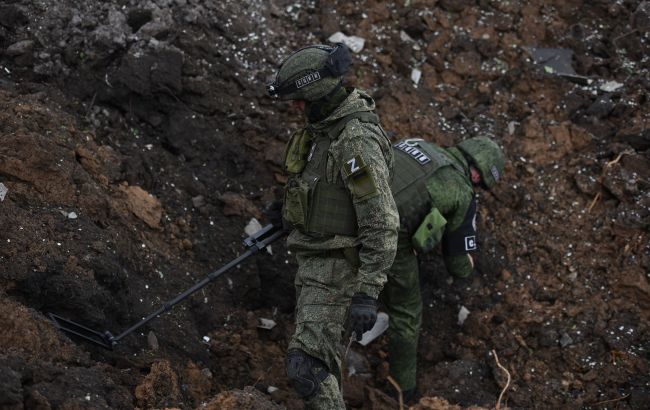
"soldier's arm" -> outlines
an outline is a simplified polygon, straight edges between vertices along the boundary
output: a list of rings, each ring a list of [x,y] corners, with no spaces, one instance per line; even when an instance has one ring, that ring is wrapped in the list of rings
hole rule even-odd
[[[445,265],[449,273],[457,277],[468,277],[473,271],[473,263],[469,252],[476,247],[475,217],[476,209],[473,190],[464,176],[449,167],[441,172],[429,182],[427,187],[432,194],[436,196],[436,202],[439,206],[439,210],[448,218],[442,242],[443,257]]]
[[[362,292],[377,298],[386,280],[386,275],[393,262],[396,249],[399,220],[397,209],[390,188],[390,170],[381,148],[379,137],[370,137],[366,135],[347,139],[341,152],[342,176],[346,186],[350,190],[357,217],[358,227],[359,257],[358,286],[355,292]],[[385,149],[391,150],[387,141]]]

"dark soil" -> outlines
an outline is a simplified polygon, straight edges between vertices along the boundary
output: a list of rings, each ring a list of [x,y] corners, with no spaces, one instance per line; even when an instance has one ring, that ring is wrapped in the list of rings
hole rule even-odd
[[[271,254],[256,255],[108,351],[59,333],[46,318],[49,311],[116,335],[243,251],[244,228],[268,201],[279,197],[284,179],[279,162],[288,134],[304,122],[300,113],[265,96],[265,84],[284,55],[305,44],[323,42],[337,30],[367,40],[346,80],[374,95],[382,122],[394,139],[418,136],[448,146],[470,136],[491,134],[503,147],[508,159],[504,181],[491,193],[481,192],[479,228],[482,236],[477,273],[468,280],[451,280],[436,254],[423,258],[424,329],[420,340],[418,409],[492,408],[506,385],[506,375],[497,365],[493,351],[512,378],[500,405],[512,408],[587,409],[650,409],[650,75],[650,2],[635,0],[601,1],[340,1],[326,2],[181,0],[43,1],[10,0],[0,3],[0,377],[0,409],[147,408],[303,408],[284,376],[283,356],[292,327],[294,261],[279,242]],[[398,408],[382,391],[388,389],[386,339],[366,347],[352,346],[343,385],[348,407],[367,409]],[[530,47],[572,49],[575,77],[559,76],[533,61]],[[258,327],[260,317],[274,320],[278,325],[269,331]],[[462,306],[471,313],[461,326],[457,318]],[[417,85],[410,79],[414,67],[423,73]]]

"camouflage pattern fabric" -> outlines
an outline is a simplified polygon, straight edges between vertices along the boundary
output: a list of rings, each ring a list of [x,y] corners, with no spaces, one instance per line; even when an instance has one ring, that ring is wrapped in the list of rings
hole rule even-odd
[[[388,280],[381,294],[380,300],[389,316],[389,357],[390,373],[404,391],[416,387],[417,347],[422,315],[422,299],[420,291],[418,261],[411,243],[412,228],[400,227],[397,251],[393,265],[388,274]],[[431,205],[437,208],[447,221],[447,225],[440,229],[452,232],[461,225],[474,194],[473,188],[467,177],[453,167],[445,167],[438,170],[428,179],[426,184],[431,198]],[[472,267],[466,254],[451,256],[443,256],[448,272],[458,277],[464,277],[472,273]],[[454,152],[460,156],[464,168],[468,167],[459,152]],[[428,210],[422,210],[422,214],[426,214]],[[393,171],[398,174],[399,169]]]
[[[329,148],[325,179],[330,184],[341,180],[353,195],[353,204],[357,215],[358,233],[356,237],[339,235],[331,236],[314,236],[295,230],[290,234],[287,244],[291,251],[319,251],[354,247],[360,247],[359,255],[360,265],[356,279],[353,283],[353,292],[362,292],[377,298],[386,279],[386,273],[392,264],[396,248],[399,220],[396,206],[390,190],[390,182],[393,159],[392,147],[379,126],[354,119],[349,121],[337,139],[332,142]],[[355,89],[341,105],[326,119],[318,123],[310,124],[309,129],[315,133],[327,133],[329,127],[348,114],[363,111],[373,111],[375,107],[374,102],[366,93]],[[362,158],[369,170],[377,190],[378,194],[368,198],[354,198],[355,188],[351,179],[344,176],[343,170],[344,164],[358,156]],[[308,162],[302,173],[309,173],[312,164]]]
[[[331,374],[321,385],[321,391],[306,404],[309,409],[343,409],[343,399],[336,380],[341,378],[339,347],[346,317],[352,294],[362,292],[377,298],[386,280],[387,272],[393,261],[397,242],[398,214],[389,186],[393,158],[391,146],[379,126],[354,119],[349,121],[339,136],[328,147],[326,173],[320,177],[330,183],[342,183],[351,192],[357,217],[358,233],[356,237],[339,235],[329,236],[314,236],[295,230],[290,234],[287,242],[289,250],[296,254],[299,267],[295,280],[297,297],[296,310],[296,328],[288,349],[298,349],[323,361],[328,367]],[[374,101],[362,91],[354,90],[337,109],[324,120],[308,126],[311,133],[327,133],[329,128],[340,119],[351,113],[374,110]],[[362,158],[372,177],[377,193],[369,197],[361,198],[355,197],[353,183],[343,174],[343,165],[354,157]],[[343,249],[359,248],[358,266],[344,257]],[[308,162],[302,173],[311,173],[315,165]]]

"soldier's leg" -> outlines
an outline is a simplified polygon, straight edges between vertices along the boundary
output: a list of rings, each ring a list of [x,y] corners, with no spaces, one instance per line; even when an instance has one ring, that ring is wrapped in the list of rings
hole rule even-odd
[[[400,243],[398,248],[394,263],[388,274],[388,280],[380,297],[383,304],[389,316],[389,358],[390,374],[400,386],[403,391],[410,390],[416,387],[417,346],[421,323],[422,303],[419,282],[417,258],[410,245]]]
[[[349,284],[354,282],[355,272],[346,260],[342,258],[311,256],[303,256],[297,254],[299,266],[296,278],[296,288],[299,293],[296,306],[296,329],[289,346],[287,361],[287,372],[297,391],[305,400],[307,409],[329,410],[334,409],[344,409],[344,402],[339,388],[340,368],[339,345],[347,311],[352,293]]]

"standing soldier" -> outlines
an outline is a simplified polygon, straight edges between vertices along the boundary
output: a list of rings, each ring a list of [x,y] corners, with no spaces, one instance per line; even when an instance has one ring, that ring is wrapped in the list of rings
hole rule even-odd
[[[294,100],[305,112],[309,124],[294,133],[286,147],[284,164],[289,177],[285,190],[282,216],[293,229],[288,238],[288,249],[296,254],[298,269],[295,280],[297,299],[295,315],[296,328],[289,345],[286,361],[287,373],[296,390],[310,409],[344,409],[344,403],[339,386],[341,374],[339,348],[346,318],[357,339],[376,322],[377,300],[395,255],[399,217],[390,189],[393,155],[391,145],[374,112],[375,103],[369,95],[358,89],[348,89],[342,86],[342,80],[351,63],[351,56],[344,44],[334,46],[312,45],[294,52],[282,62],[273,83],[267,86],[270,95],[283,100]]]
[[[458,277],[464,278],[472,273],[474,264],[470,252],[477,249],[476,234],[476,197],[473,187],[478,185],[490,190],[497,182],[503,172],[504,162],[502,152],[496,143],[486,137],[476,137],[465,140],[453,147],[445,149],[419,139],[404,140],[395,144],[395,174],[391,187],[400,214],[400,224],[396,257],[388,275],[388,279],[380,298],[389,316],[389,354],[390,374],[400,386],[405,403],[415,396],[416,380],[416,354],[422,314],[422,300],[420,291],[417,255],[431,251],[440,242],[447,271]]]

